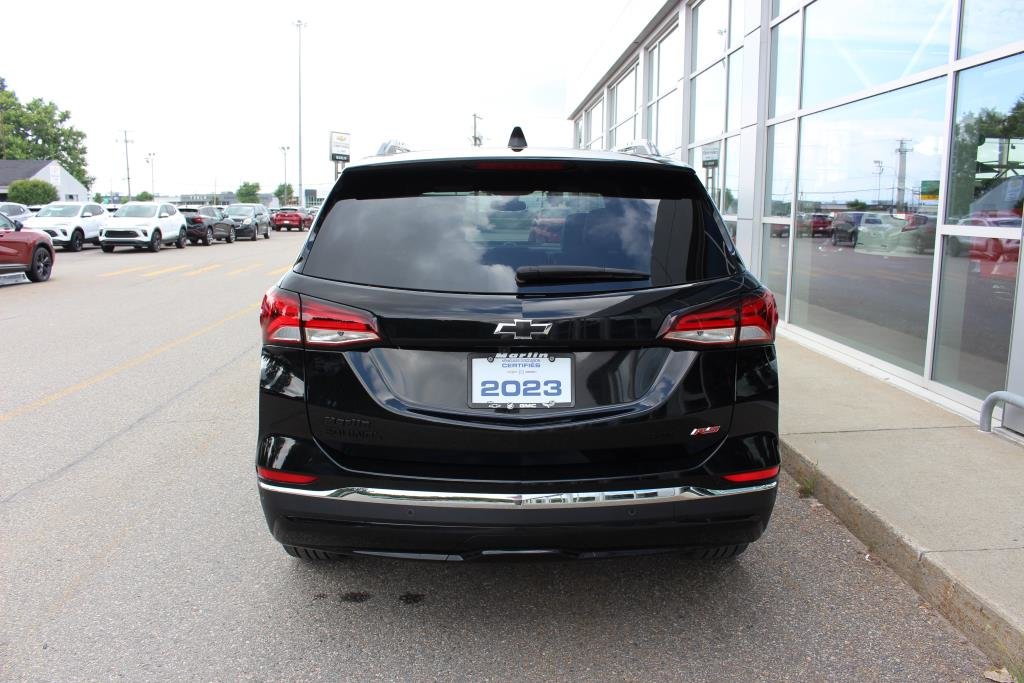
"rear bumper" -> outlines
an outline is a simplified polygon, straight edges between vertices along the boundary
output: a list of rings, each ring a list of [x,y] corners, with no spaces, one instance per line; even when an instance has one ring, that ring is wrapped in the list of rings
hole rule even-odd
[[[314,491],[259,482],[262,507],[272,534],[281,543],[344,553],[363,552],[435,557],[439,559],[466,559],[492,551],[547,552],[573,555],[666,550],[680,548],[748,543],[759,539],[767,526],[776,496],[776,481],[735,489],[713,490],[691,487],[586,493],[540,494],[474,494],[354,488]]]

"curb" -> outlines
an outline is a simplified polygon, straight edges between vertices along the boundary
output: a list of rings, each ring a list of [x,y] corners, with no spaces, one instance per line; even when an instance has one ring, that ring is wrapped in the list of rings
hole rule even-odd
[[[1024,653],[1024,625],[1014,623],[999,607],[973,591],[957,577],[931,559],[925,549],[890,525],[878,513],[832,480],[806,455],[788,444],[783,435],[780,439],[783,469],[798,481],[814,477],[814,497],[833,513],[877,557],[882,560],[955,627],[995,662],[1006,662],[1007,657]]]

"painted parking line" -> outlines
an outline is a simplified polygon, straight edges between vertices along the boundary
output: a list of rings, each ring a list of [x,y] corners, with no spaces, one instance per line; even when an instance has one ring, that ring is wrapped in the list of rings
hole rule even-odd
[[[134,266],[136,267],[125,268],[120,270],[103,273],[98,275],[98,277],[111,277],[134,272],[148,268],[149,266]]]
[[[186,264],[185,265],[181,265],[169,267],[146,273],[142,273],[142,277],[153,277],[164,274],[180,270],[191,267],[190,265]]]
[[[267,272],[267,275],[281,275],[291,270],[292,266],[291,265],[278,269],[272,270]]]
[[[0,424],[41,408],[100,383],[120,373],[135,367],[207,333],[229,322],[244,316],[251,315],[259,306],[250,305],[212,323],[162,345],[144,354],[135,357],[103,372],[29,403],[17,407],[6,413],[0,413]]]
[[[220,268],[222,264],[212,264],[201,268],[181,274],[188,277],[199,275],[219,268]]]
[[[262,266],[263,264],[262,262],[258,262],[241,268],[236,269],[227,273],[226,276],[233,276],[241,274]]]

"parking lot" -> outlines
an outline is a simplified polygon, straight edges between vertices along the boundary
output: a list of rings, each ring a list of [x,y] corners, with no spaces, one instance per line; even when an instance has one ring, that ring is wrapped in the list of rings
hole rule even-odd
[[[272,239],[178,250],[58,253],[51,282],[0,287],[4,388],[0,395],[0,441],[5,447],[5,475],[0,481],[0,613],[0,677],[6,680],[179,679],[463,679],[560,678],[714,680],[978,680],[989,662],[859,543],[814,498],[799,498],[793,480],[783,479],[779,504],[767,535],[733,563],[701,563],[668,556],[573,562],[422,563],[367,558],[317,565],[287,557],[269,535],[261,515],[253,470],[259,342],[257,310],[262,293],[292,263],[306,233],[274,233]]]

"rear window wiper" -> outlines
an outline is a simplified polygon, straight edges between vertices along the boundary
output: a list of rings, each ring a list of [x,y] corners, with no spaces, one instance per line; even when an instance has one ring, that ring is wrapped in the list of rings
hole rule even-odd
[[[650,279],[650,273],[626,269],[603,267],[551,265],[539,265],[537,266],[524,266],[516,269],[516,281],[521,284],[542,284],[588,282],[646,280]]]

